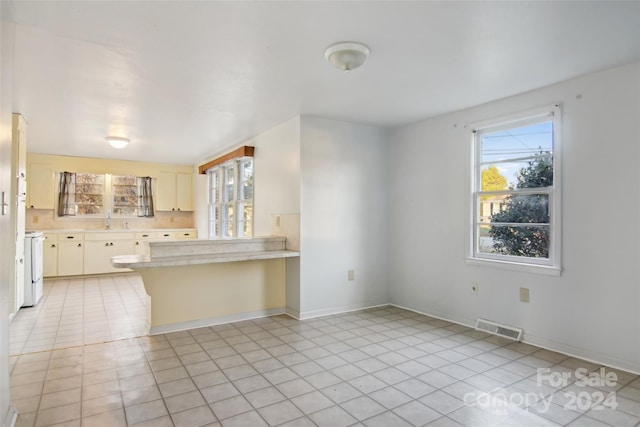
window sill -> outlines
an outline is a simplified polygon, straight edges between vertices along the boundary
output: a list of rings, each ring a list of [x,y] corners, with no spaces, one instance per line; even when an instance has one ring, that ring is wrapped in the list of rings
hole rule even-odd
[[[466,258],[466,264],[487,267],[494,267],[504,269],[524,272],[554,276],[560,276],[562,269],[559,267],[547,266],[531,264],[519,263],[505,261],[473,258]]]

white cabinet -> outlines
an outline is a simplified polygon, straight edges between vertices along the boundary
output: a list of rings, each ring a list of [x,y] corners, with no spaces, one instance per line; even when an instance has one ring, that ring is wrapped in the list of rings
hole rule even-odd
[[[176,176],[176,210],[181,211],[193,211],[193,204],[192,200],[193,196],[193,174],[178,173]]]
[[[100,274],[105,273],[131,271],[127,269],[114,268],[111,263],[111,257],[118,255],[129,255],[134,253],[133,244],[134,233],[129,233],[112,232],[108,233],[86,233],[85,238],[84,267],[84,274]]]
[[[197,231],[193,229],[173,229],[169,230],[147,231],[144,232],[122,231],[75,233],[61,233],[51,232],[45,233],[45,241],[43,247],[44,277],[66,276],[110,273],[131,271],[130,269],[114,268],[111,263],[111,257],[118,255],[129,255],[134,254],[149,255],[149,242],[154,241],[189,239],[197,239]]]
[[[181,239],[196,239],[197,237],[197,232],[198,231],[189,229],[190,230],[179,231],[175,231],[174,234],[174,238],[178,240]]]
[[[54,233],[45,233],[45,239],[43,243],[43,277],[54,277],[58,275],[58,235]]]
[[[157,234],[159,233],[153,232],[141,232],[135,234],[134,249],[134,253],[137,255],[149,255],[149,247],[148,242],[157,239]]]
[[[52,166],[48,164],[35,163],[31,163],[28,168],[27,179],[27,207],[38,209],[54,209],[55,185],[54,171]]]
[[[80,275],[84,274],[84,243],[82,234],[60,234],[58,237],[58,276],[67,276]]]
[[[169,172],[160,172],[157,182],[157,186],[156,209],[162,211],[193,211],[193,206],[192,198],[193,196],[193,174]]]

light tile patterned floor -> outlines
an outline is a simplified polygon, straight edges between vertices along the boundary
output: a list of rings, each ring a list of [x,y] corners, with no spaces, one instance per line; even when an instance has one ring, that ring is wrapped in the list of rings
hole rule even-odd
[[[91,344],[144,335],[146,317],[144,303],[145,292],[140,276],[133,274],[113,276],[90,276],[78,278],[54,279],[45,279],[43,287],[43,297],[35,307],[21,309],[10,326],[10,354],[14,355]]]
[[[606,368],[617,377],[614,384],[588,387],[574,381],[577,367],[596,373],[597,365],[524,344],[514,343],[454,324],[393,307],[385,307],[303,321],[279,316],[150,337],[130,338],[63,349],[22,354],[11,358],[12,400],[20,412],[18,426],[189,426],[255,427],[266,426],[458,426],[638,426],[640,422],[640,377]],[[71,289],[99,287],[103,295],[125,294],[124,312],[136,312],[140,291],[123,292],[131,282],[130,275],[118,278],[72,279],[65,285],[52,285],[51,294],[59,286]],[[550,368],[550,372],[572,374],[567,384],[536,383],[538,369]],[[618,407],[613,411],[604,400],[602,410],[591,405],[612,392]],[[123,313],[117,298],[104,299],[104,313],[112,312],[111,303],[115,302],[114,312]],[[40,337],[39,327],[49,328],[40,318],[30,335]],[[28,337],[22,348],[34,348]],[[67,303],[48,298],[45,305],[54,300],[56,305]],[[88,333],[93,327],[85,325],[83,330]],[[107,291],[110,282],[117,290]],[[112,318],[106,313],[101,320]]]

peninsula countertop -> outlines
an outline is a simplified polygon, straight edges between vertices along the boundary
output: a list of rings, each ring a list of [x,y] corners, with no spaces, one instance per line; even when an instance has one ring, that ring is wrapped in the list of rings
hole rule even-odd
[[[150,242],[150,255],[121,255],[112,257],[112,266],[120,268],[142,269],[146,268],[180,266],[217,263],[297,257],[301,252],[285,249],[287,239],[277,236],[269,236],[244,239],[190,240],[182,241]]]

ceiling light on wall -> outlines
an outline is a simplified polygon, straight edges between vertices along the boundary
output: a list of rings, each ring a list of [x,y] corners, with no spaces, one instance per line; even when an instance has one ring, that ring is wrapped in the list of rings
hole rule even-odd
[[[342,42],[331,45],[325,50],[325,58],[333,65],[337,68],[343,71],[348,72],[361,66],[365,61],[370,53],[370,49],[362,43],[354,42]]]
[[[111,136],[108,136],[105,138],[110,145],[114,148],[119,149],[125,148],[128,144],[131,141],[127,138]]]

